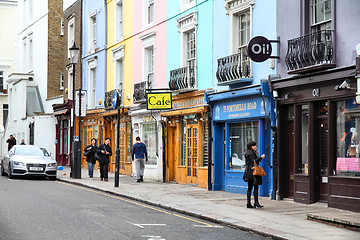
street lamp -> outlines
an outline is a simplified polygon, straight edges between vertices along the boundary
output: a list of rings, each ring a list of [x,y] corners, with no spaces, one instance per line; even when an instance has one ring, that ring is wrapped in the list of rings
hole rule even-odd
[[[77,47],[76,46],[74,41],[72,48],[69,48],[70,54],[70,62],[72,65],[73,74],[72,91],[72,127],[73,125],[72,132],[72,160],[71,164],[72,168],[72,177],[77,178],[81,178],[81,160],[79,159],[79,155],[81,154],[77,153],[80,151],[79,147],[81,147],[79,141],[75,141],[75,66],[78,62],[79,52],[79,48]]]

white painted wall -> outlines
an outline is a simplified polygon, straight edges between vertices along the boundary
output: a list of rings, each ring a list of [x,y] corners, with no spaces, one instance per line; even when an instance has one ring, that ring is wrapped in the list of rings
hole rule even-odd
[[[74,4],[77,0],[63,0],[63,11],[66,11],[70,6]]]

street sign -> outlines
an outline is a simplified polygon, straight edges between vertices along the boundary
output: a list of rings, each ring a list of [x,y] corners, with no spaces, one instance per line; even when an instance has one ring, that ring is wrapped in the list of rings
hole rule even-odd
[[[172,109],[172,94],[169,92],[161,92],[159,93],[147,93],[146,95],[147,109],[150,110],[157,110]]]
[[[121,104],[121,94],[116,90],[115,90],[112,97],[112,105],[113,109],[117,109]]]
[[[262,62],[270,58],[272,51],[272,47],[270,41],[266,38],[262,36],[257,36],[253,38],[252,38],[249,43],[247,49],[249,58],[255,62]]]
[[[81,91],[81,117],[85,117],[86,115],[86,108],[87,104],[86,99],[86,91],[82,90],[84,91]],[[76,93],[75,109],[75,113],[76,117],[79,117],[79,90],[77,90]]]

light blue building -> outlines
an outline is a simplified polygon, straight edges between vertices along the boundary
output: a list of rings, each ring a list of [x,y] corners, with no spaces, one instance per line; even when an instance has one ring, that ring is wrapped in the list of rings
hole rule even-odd
[[[225,1],[213,1],[214,6],[213,33],[213,59],[212,66],[214,70],[212,77],[214,92],[205,94],[207,102],[211,107],[212,116],[213,156],[213,173],[212,190],[223,190],[231,192],[246,193],[248,184],[242,180],[245,168],[245,160],[244,155],[246,148],[246,143],[250,140],[256,140],[259,155],[265,153],[266,157],[260,164],[267,173],[259,190],[261,196],[274,196],[273,183],[273,171],[276,167],[273,158],[273,134],[272,130],[275,125],[274,100],[269,90],[269,79],[275,76],[276,59],[269,59],[260,63],[253,62],[248,56],[247,47],[250,40],[256,36],[263,36],[270,40],[276,40],[276,0],[263,1],[247,0],[242,1],[230,0]],[[277,55],[277,44],[272,42],[273,56]]]
[[[105,1],[82,1],[82,45],[83,46],[81,60],[82,58],[82,89],[86,91],[87,97],[87,109],[90,110],[104,107],[104,103],[106,88],[106,46],[107,40],[106,17],[107,19],[106,5]]]

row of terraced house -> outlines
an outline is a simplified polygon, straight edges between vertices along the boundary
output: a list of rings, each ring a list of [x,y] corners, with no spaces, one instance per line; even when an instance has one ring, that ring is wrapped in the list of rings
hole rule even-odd
[[[5,126],[4,141],[10,133],[30,143],[46,147],[60,165],[72,165],[72,139],[80,140],[82,150],[95,137],[100,145],[109,136],[112,140],[112,148],[120,147],[120,174],[133,175],[135,170],[131,161],[131,147],[138,135],[148,148],[149,160],[145,170],[145,178],[191,185],[212,190],[221,190],[245,194],[248,185],[243,180],[245,164],[244,155],[247,141],[257,141],[259,154],[266,153],[261,165],[267,173],[260,188],[260,195],[277,199],[288,198],[304,203],[327,202],[330,207],[360,211],[360,137],[357,133],[357,125],[360,132],[360,99],[356,100],[360,64],[355,46],[360,42],[359,16],[360,2],[355,0],[304,0],[298,1],[272,0],[66,0],[18,0],[17,69],[6,78],[9,101],[9,115]],[[255,36],[262,36],[271,41],[272,57],[259,63],[249,57],[248,44]],[[146,93],[172,92],[172,110],[147,110]],[[82,103],[84,116],[73,119],[73,103],[79,103],[78,97],[81,91],[85,97]],[[70,62],[70,49],[74,44],[81,50],[77,65]],[[121,100],[119,122],[117,109],[112,108],[113,91],[119,92]],[[115,172],[115,156],[111,156],[109,171]],[[82,167],[87,168],[85,157],[81,156]]]

